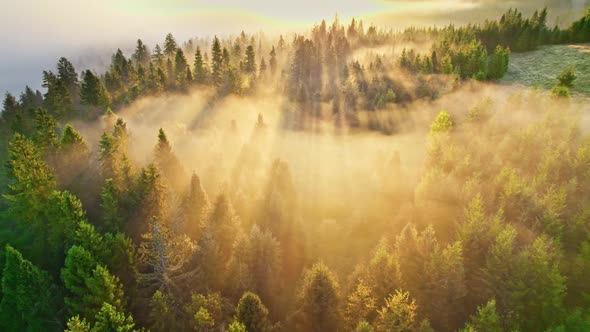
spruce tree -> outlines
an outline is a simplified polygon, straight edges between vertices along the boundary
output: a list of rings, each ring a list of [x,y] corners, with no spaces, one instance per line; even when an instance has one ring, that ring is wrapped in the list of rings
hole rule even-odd
[[[147,46],[143,43],[141,39],[138,39],[137,42],[135,50],[132,56],[133,59],[137,65],[139,65],[146,66],[150,61],[150,54]]]
[[[309,331],[334,331],[339,329],[341,319],[339,311],[339,286],[336,278],[324,263],[317,263],[312,268],[305,272],[303,282],[299,292],[299,298],[300,310],[305,328]]]
[[[268,310],[257,295],[251,292],[246,292],[240,299],[236,308],[236,316],[237,320],[245,325],[247,331],[256,332],[263,332],[267,330],[269,325],[268,318]]]
[[[219,39],[215,36],[212,46],[211,55],[212,56],[211,63],[211,71],[212,69],[211,75],[212,83],[217,86],[221,86],[223,82],[223,58],[221,46]]]
[[[169,59],[174,56],[175,56],[176,52],[177,52],[178,46],[175,39],[171,33],[168,33],[165,38],[163,54]]]
[[[56,302],[57,289],[46,272],[41,270],[22,257],[21,253],[9,245],[7,245],[4,253],[5,261],[2,277],[2,299],[0,303],[0,327],[5,331],[60,331],[61,327],[58,314],[59,306]]]
[[[206,82],[208,74],[207,64],[205,63],[201,53],[201,51],[199,47],[198,46],[195,54],[194,67],[194,79],[195,83],[199,84],[203,84]]]
[[[77,96],[79,88],[80,88],[79,84],[78,75],[73,65],[69,60],[64,57],[61,57],[58,62],[57,66],[58,74],[58,79],[64,83],[69,92],[71,96]]]

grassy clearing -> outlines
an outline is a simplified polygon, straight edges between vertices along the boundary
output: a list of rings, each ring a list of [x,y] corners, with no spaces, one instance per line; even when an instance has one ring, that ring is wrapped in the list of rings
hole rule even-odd
[[[530,52],[511,54],[510,63],[509,71],[501,82],[521,84],[528,86],[549,89],[556,83],[558,74],[570,65],[574,65],[578,79],[574,82],[573,93],[590,96],[590,44],[582,45],[569,45],[547,46],[542,47],[538,50]]]

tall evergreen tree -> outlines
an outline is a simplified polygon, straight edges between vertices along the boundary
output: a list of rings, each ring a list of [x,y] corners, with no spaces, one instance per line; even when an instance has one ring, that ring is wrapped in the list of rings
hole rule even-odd
[[[100,79],[89,70],[86,70],[83,75],[83,81],[81,87],[80,94],[82,103],[87,105],[94,106],[99,106],[105,109],[109,106],[111,102],[111,98],[109,93]]]
[[[175,39],[171,33],[168,33],[165,38],[163,54],[169,59],[172,58],[176,54],[178,47],[177,43]]]
[[[212,69],[211,75],[212,83],[220,87],[223,82],[223,58],[221,46],[219,39],[215,36],[212,46],[211,55],[212,56],[211,63],[211,71]]]
[[[256,332],[262,332],[267,331],[269,323],[268,320],[268,310],[257,295],[250,292],[245,292],[239,301],[236,310],[236,316],[237,320],[245,325],[247,331]]]
[[[0,304],[0,326],[5,331],[58,331],[62,329],[58,314],[59,305],[56,301],[57,289],[46,272],[41,270],[30,262],[23,258],[19,251],[7,245],[4,255],[6,259],[2,276],[2,298]]]
[[[79,315],[84,318],[90,320],[96,316],[100,311],[104,303],[108,303],[118,310],[122,310],[124,305],[123,294],[121,286],[117,277],[112,276],[106,268],[98,264],[90,252],[79,246],[74,245],[69,249],[61,275],[64,284],[69,293],[65,298],[66,308],[71,316]]]
[[[57,66],[58,74],[57,76],[60,81],[62,81],[68,90],[71,96],[78,96],[78,92],[80,87],[79,84],[78,75],[73,65],[69,60],[64,57],[61,57],[58,62]]]
[[[137,42],[135,50],[132,56],[133,59],[137,65],[147,66],[149,64],[150,60],[150,53],[148,47],[143,43],[141,39],[138,39]]]
[[[341,318],[338,308],[339,304],[339,287],[336,278],[330,270],[322,263],[317,263],[305,273],[302,286],[300,290],[299,297],[300,308],[305,329],[309,331],[334,331],[339,329]]]
[[[199,47],[198,46],[195,54],[194,67],[194,79],[195,83],[199,84],[203,84],[206,82],[208,74],[208,70],[207,66],[208,66],[205,62],[202,56],[201,51]]]

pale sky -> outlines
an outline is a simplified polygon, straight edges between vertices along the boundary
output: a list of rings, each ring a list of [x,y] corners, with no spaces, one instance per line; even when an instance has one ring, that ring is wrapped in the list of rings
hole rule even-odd
[[[342,21],[349,21],[351,17],[364,18],[367,23],[374,22],[381,26],[399,28],[410,25],[445,24],[456,21],[479,20],[482,16],[491,15],[491,11],[478,9],[524,5],[531,2],[540,7],[545,3],[561,3],[580,2],[585,0],[510,0],[506,1],[484,0],[301,0],[294,1],[260,0],[27,0],[4,0],[0,12],[0,40],[2,47],[0,54],[0,94],[5,91],[20,92],[26,84],[39,88],[42,69],[51,69],[59,56],[66,56],[75,63],[85,63],[92,53],[110,54],[118,47],[132,47],[137,38],[141,38],[151,46],[162,41],[166,32],[172,32],[180,43],[191,37],[202,36],[236,34],[243,30],[251,32],[263,31],[268,34],[309,29],[311,25],[324,19],[331,20],[337,12]]]

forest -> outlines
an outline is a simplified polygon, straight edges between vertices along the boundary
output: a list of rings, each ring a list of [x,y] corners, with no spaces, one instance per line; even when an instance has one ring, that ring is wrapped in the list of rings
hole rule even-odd
[[[527,15],[513,8],[496,20],[441,27],[413,27],[398,31],[376,27],[356,19],[344,24],[337,15],[330,24],[323,20],[305,32],[273,36],[254,32],[179,41],[169,32],[160,45],[149,46],[138,38],[132,54],[117,49],[103,72],[76,67],[65,56],[58,59],[56,67],[42,72],[43,92],[26,87],[19,96],[5,93],[0,120],[0,162],[5,166],[0,178],[0,331],[130,332],[135,331],[222,331],[241,332],[300,331],[450,331],[473,332],[526,331],[590,331],[590,98],[570,91],[580,73],[565,62],[552,90],[529,88],[500,81],[510,69],[510,54],[531,51],[547,45],[590,44],[590,12],[565,27],[549,26],[547,7]]]

